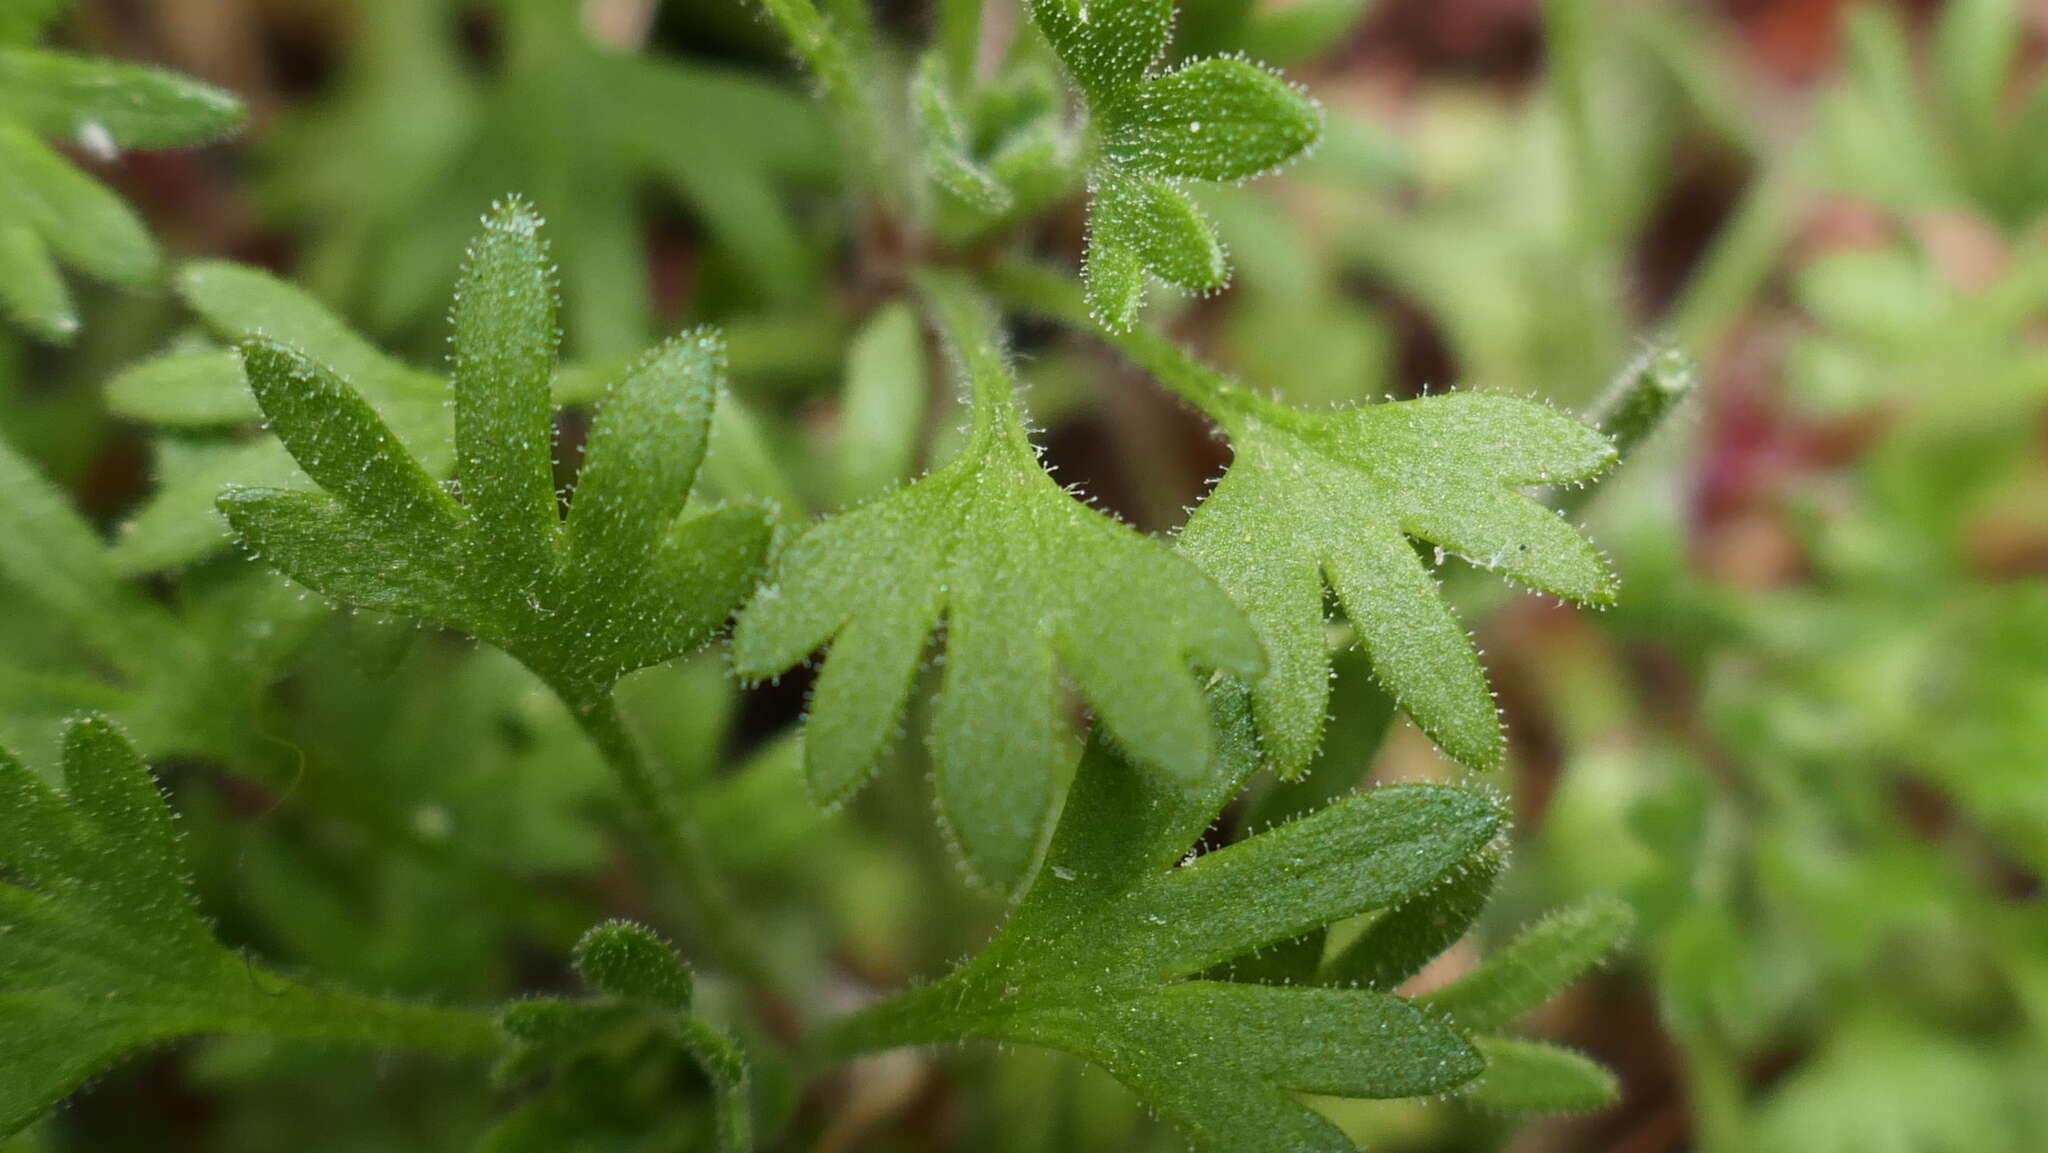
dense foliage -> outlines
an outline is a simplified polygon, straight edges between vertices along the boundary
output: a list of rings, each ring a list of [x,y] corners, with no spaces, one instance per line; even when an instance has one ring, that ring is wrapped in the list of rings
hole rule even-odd
[[[2048,397],[2048,32],[2010,0],[1952,0],[1932,15],[1854,4],[1801,84],[1774,79],[1764,34],[1686,5],[1545,0],[1526,28],[1541,58],[1484,86],[1400,54],[1418,16],[1399,0],[388,0],[317,6],[241,0],[258,69],[159,52],[214,82],[125,60],[122,5],[21,0],[0,5],[0,1151],[360,1149],[1340,1153],[1357,1148],[2029,1153],[2048,1144],[2048,592],[2042,421]]]

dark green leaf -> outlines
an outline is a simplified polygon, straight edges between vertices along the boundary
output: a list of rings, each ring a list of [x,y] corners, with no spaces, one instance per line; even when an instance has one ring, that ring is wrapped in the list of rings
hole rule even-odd
[[[91,1076],[138,1049],[176,1037],[213,1032],[245,1032],[375,1046],[407,1045],[455,1053],[487,1051],[493,1043],[488,1023],[464,1014],[381,1001],[295,984],[256,968],[216,942],[192,905],[169,808],[124,736],[108,722],[88,718],[71,724],[64,742],[64,792],[54,791],[7,753],[0,751],[0,935],[8,942],[0,961],[0,1136],[16,1132]]]
[[[617,999],[642,1002],[668,1012],[688,1014],[694,990],[694,977],[669,945],[645,927],[628,921],[610,921],[588,930],[576,945],[573,965],[590,986]]]
[[[1133,767],[1097,740],[1084,759],[1045,865],[1007,924],[985,950],[941,981],[855,1016],[835,1028],[834,1044],[853,1049],[971,1037],[1033,1044],[1070,1051],[1104,1067],[1205,1149],[1243,1153],[1351,1150],[1337,1128],[1289,1096],[1293,1092],[1384,1098],[1446,1092],[1481,1072],[1481,1058],[1455,1030],[1401,998],[1369,990],[1287,988],[1183,979],[1216,961],[1274,944],[1336,918],[1401,902],[1429,889],[1497,835],[1504,814],[1480,794],[1439,786],[1391,787],[1359,795],[1305,819],[1175,865],[1255,767],[1252,730],[1242,696],[1225,689],[1218,702],[1219,752],[1211,767],[1191,781],[1171,781]]]

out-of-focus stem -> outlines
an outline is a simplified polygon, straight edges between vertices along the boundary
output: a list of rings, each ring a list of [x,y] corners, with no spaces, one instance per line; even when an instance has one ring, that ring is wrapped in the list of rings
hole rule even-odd
[[[687,897],[707,943],[717,962],[758,992],[779,997],[776,977],[731,895],[719,877],[696,822],[659,777],[619,711],[615,697],[607,694],[595,703],[571,708],[614,772]]]
[[[1675,407],[1697,388],[1700,366],[1687,351],[1674,346],[1664,346],[1651,349],[1625,367],[1584,418],[1612,440],[1624,465],[1642,443],[1658,430]],[[1595,486],[1617,470],[1612,468],[1592,483],[1560,494],[1554,504],[1566,514],[1576,514],[1597,490]]]

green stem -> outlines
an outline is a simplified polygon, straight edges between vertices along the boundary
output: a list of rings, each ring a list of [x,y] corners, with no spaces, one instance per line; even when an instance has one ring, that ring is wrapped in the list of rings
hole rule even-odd
[[[1106,332],[1094,321],[1078,283],[1057,271],[1021,262],[1009,262],[989,271],[986,282],[1003,303],[1091,333],[1110,343],[1173,392],[1230,432],[1234,432],[1249,418],[1284,424],[1286,410],[1265,402],[1203,362],[1170,339],[1140,325],[1125,332]]]
[[[724,1153],[746,1153],[753,1148],[751,1088],[750,1073],[745,1055],[731,1038],[694,1016],[685,1016],[675,1022],[679,1040],[713,1084],[715,1092],[714,1109],[720,1150]]]
[[[475,1057],[490,1056],[500,1048],[501,1038],[491,1013],[418,1004],[301,984],[251,967],[249,1003],[242,1019],[220,1023],[210,1031],[233,1032],[365,1047],[411,1050],[448,1056]]]
[[[1668,346],[1652,349],[1626,366],[1584,418],[1611,439],[1618,454],[1617,464],[1586,485],[1563,492],[1553,503],[1568,516],[1580,511],[1601,484],[1629,460],[1642,443],[1660,428],[1674,408],[1697,388],[1700,373],[1697,361],[1682,348]]]
[[[818,1068],[867,1054],[903,1047],[955,1041],[971,1033],[948,1005],[961,995],[954,981],[945,980],[908,990],[833,1021],[809,1038],[802,1055],[807,1067]]]
[[[658,775],[620,713],[614,695],[607,693],[593,703],[572,707],[583,729],[604,756],[685,893],[707,943],[719,963],[759,992],[779,998],[779,985],[773,971],[717,872],[696,822]]]
[[[875,84],[864,73],[856,52],[866,36],[863,28],[841,29],[810,0],[759,0],[821,87],[826,99],[839,116],[854,165],[873,192],[892,200],[897,171],[882,117],[874,101]]]

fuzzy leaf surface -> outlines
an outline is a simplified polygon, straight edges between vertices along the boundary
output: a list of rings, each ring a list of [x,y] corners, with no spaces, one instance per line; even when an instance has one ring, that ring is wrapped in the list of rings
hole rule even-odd
[[[1009,921],[985,950],[942,980],[860,1014],[841,1026],[841,1039],[859,1048],[977,1038],[1032,1044],[1074,1053],[1108,1070],[1205,1150],[1257,1153],[1352,1150],[1341,1131],[1289,1095],[1296,1092],[1372,1098],[1445,1093],[1480,1073],[1481,1057],[1453,1027],[1399,997],[1375,990],[1262,986],[1199,979],[1201,969],[1345,917],[1402,902],[1438,884],[1497,836],[1504,814],[1489,797],[1449,786],[1394,786],[1351,796],[1308,817],[1182,862],[1190,847],[1257,765],[1252,726],[1240,692],[1220,693],[1218,754],[1202,776],[1175,781],[1133,766],[1098,739],[1085,756],[1045,866]]]
[[[1013,373],[983,305],[948,281],[932,291],[936,315],[974,398],[974,429],[957,457],[915,483],[817,525],[788,548],[735,629],[734,657],[740,675],[757,679],[779,673],[828,643],[831,649],[813,696],[804,739],[808,776],[818,798],[838,801],[864,783],[894,735],[931,632],[945,619],[947,651],[933,736],[938,809],[974,874],[997,887],[1021,881],[1052,813],[1066,747],[1056,671],[1062,663],[1107,729],[1140,760],[1174,776],[1199,774],[1210,756],[1204,708],[1190,663],[1252,675],[1262,666],[1256,640],[1219,589],[1168,549],[1078,502],[1045,473],[1015,405]]]
[[[1083,275],[1094,320],[1114,332],[1134,326],[1152,278],[1196,292],[1214,290],[1228,281],[1228,267],[1215,226],[1191,201],[1178,182],[1244,179],[1278,167],[1314,144],[1323,132],[1320,108],[1276,74],[1240,58],[1209,58],[1154,75],[1172,30],[1173,0],[1033,0],[1032,15],[1084,96],[1103,148],[1090,173],[1089,236]]]
[[[1617,584],[1600,553],[1576,528],[1524,490],[1587,479],[1615,462],[1613,444],[1577,419],[1533,401],[1480,393],[1456,393],[1321,412],[1301,411],[1255,395],[1156,332],[1111,333],[1110,342],[1217,422],[1231,438],[1233,463],[1181,532],[1180,548],[1224,586],[1254,621],[1270,668],[1254,689],[1262,745],[1283,776],[1301,772],[1318,746],[1326,709],[1330,663],[1324,624],[1325,583],[1356,630],[1383,687],[1439,746],[1461,762],[1481,769],[1498,765],[1503,754],[1501,729],[1477,654],[1411,540],[1431,544],[1535,589],[1591,604],[1611,603]],[[1069,289],[1028,271],[1006,277],[1004,290],[1034,308],[1068,319],[1084,312]]]
[[[456,311],[456,410],[461,502],[442,489],[367,401],[344,378],[291,348],[259,338],[242,344],[243,368],[259,404],[286,449],[325,494],[266,488],[230,488],[219,505],[247,549],[300,582],[349,603],[421,617],[468,631],[509,651],[576,702],[595,701],[624,673],[700,645],[721,626],[755,579],[767,541],[767,521],[756,509],[734,508],[681,517],[704,451],[723,366],[723,344],[709,331],[688,332],[656,350],[612,385],[597,412],[577,497],[563,525],[553,491],[549,381],[553,373],[554,311],[537,217],[513,201],[489,219]]]

